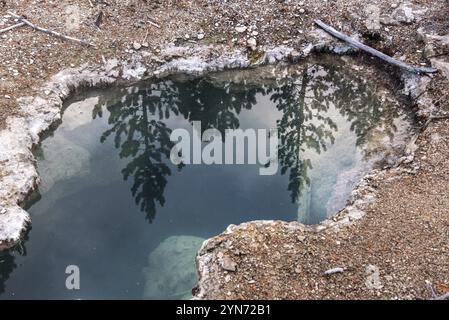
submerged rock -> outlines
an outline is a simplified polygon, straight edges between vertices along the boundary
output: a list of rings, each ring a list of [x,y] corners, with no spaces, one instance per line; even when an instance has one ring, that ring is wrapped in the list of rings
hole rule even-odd
[[[197,252],[205,239],[193,236],[170,236],[163,241],[156,249],[151,252],[148,258],[148,267],[143,268],[143,272],[145,280],[145,284],[143,296],[144,299],[156,299],[163,297],[170,299],[189,299],[191,296],[191,289],[196,285],[197,277],[195,259]]]
[[[41,157],[45,159],[45,161],[39,161],[38,170],[41,176],[41,183],[39,187],[40,194],[43,194],[50,190],[56,182],[76,176],[81,176],[89,174],[90,170],[90,154],[88,150],[67,139],[60,135],[57,135],[52,138],[52,143],[47,146],[43,146]]]
[[[91,97],[93,98],[88,98],[81,101],[76,102],[70,105],[70,107],[64,113],[63,117],[63,121],[59,127],[59,128],[67,131],[74,130],[78,128],[91,122],[92,120],[92,110],[94,106],[98,104],[99,98],[97,97]]]

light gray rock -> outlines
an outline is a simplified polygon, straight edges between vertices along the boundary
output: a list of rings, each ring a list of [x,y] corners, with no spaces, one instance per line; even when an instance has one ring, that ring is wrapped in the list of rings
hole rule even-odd
[[[392,14],[392,18],[401,23],[408,24],[415,22],[415,16],[413,12],[412,7],[408,4],[402,4],[402,5],[395,9]]]
[[[81,19],[81,11],[78,5],[67,5],[65,9],[66,18],[65,25],[65,29],[72,32],[74,31],[78,31],[82,22]]]
[[[366,6],[365,11],[367,17],[365,21],[365,25],[368,30],[371,31],[375,32],[379,31],[381,27],[380,20],[380,10],[379,6],[373,5],[370,5]]]
[[[143,46],[138,42],[134,42],[133,45],[133,49],[137,51],[138,50]]]
[[[257,42],[255,38],[252,37],[247,40],[247,45],[253,50],[255,50],[257,47]]]
[[[374,265],[367,265],[365,271],[366,277],[365,284],[368,289],[372,289],[379,290],[383,288],[383,286],[380,280],[380,271],[378,267]]]
[[[239,33],[242,33],[246,31],[247,29],[247,27],[245,26],[237,26],[236,28],[235,26],[235,30]]]
[[[237,263],[232,260],[229,256],[225,255],[224,255],[221,260],[221,265],[224,270],[228,271],[235,272],[237,267]]]
[[[419,22],[427,11],[427,9],[418,6],[410,3],[408,2],[404,2],[406,3],[403,3],[394,10],[391,15],[391,18],[402,24],[411,24],[415,22]]]

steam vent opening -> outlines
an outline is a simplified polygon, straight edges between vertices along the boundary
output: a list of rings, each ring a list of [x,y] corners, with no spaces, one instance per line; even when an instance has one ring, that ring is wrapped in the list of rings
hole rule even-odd
[[[254,69],[214,73],[199,77],[181,75],[140,83],[130,87],[86,91],[67,102],[60,126],[46,138],[36,152],[42,183],[27,205],[34,224],[22,243],[14,248],[0,253],[0,298],[100,298],[189,299],[196,280],[195,254],[204,240],[220,233],[229,225],[254,220],[281,220],[317,224],[344,208],[359,180],[374,167],[393,161],[410,126],[409,118],[387,91],[359,78],[342,64],[305,63],[293,66],[268,66]],[[67,290],[60,271],[75,263],[82,274],[81,290]],[[181,135],[190,138],[180,148]],[[228,140],[227,133],[234,133],[234,139]],[[223,163],[205,163],[212,160]]]

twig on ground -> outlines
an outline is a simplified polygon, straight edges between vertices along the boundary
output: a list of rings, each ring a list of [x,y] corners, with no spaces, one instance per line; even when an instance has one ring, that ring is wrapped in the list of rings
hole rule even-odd
[[[142,41],[141,42],[141,43],[145,43],[148,35],[148,31],[146,31],[145,35]]]
[[[95,47],[95,45],[86,41],[72,37],[63,35],[63,34],[47,29],[37,26],[21,16],[11,12],[8,12],[8,14],[29,26],[34,29],[53,36],[63,39],[73,41],[79,43],[83,45]]]
[[[161,28],[160,25],[159,25],[156,23],[150,20],[148,20],[148,22],[149,24],[158,28]]]
[[[429,67],[415,67],[407,64],[401,61],[395,59],[381,52],[358,41],[338,31],[320,20],[314,20],[315,24],[316,24],[325,31],[335,37],[339,39],[348,43],[353,46],[385,61],[391,64],[399,67],[411,72],[418,73],[436,73],[437,69]]]
[[[9,27],[2,29],[0,29],[0,34],[8,31],[18,27],[24,26],[26,24],[23,22],[19,22],[21,23],[18,23]]]
[[[342,273],[346,270],[344,268],[340,267],[335,267],[337,268],[333,268],[328,270],[324,272],[325,275],[329,275],[337,273]]]

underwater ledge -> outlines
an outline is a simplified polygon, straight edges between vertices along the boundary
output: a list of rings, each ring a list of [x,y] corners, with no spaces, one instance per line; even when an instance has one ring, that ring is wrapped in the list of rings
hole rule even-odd
[[[318,30],[314,42],[302,48],[278,47],[269,48],[257,54],[247,54],[237,49],[231,50],[225,46],[183,47],[168,46],[160,56],[169,61],[155,68],[142,64],[140,55],[136,54],[131,61],[109,60],[100,65],[83,65],[77,68],[66,69],[53,76],[51,80],[42,86],[40,95],[33,97],[23,97],[18,100],[23,116],[10,117],[7,121],[7,129],[0,131],[0,177],[2,181],[0,188],[0,249],[11,247],[18,243],[31,222],[30,215],[20,206],[37,187],[40,181],[36,166],[36,160],[33,154],[34,147],[39,144],[43,133],[51,129],[61,121],[61,115],[64,101],[77,91],[87,88],[97,88],[115,85],[129,84],[154,77],[159,78],[174,74],[190,74],[201,75],[210,72],[251,67],[286,62],[296,63],[319,52],[335,53],[341,55],[354,52],[353,48],[338,43]],[[237,226],[231,224],[223,234],[230,234],[247,230],[252,227],[272,228],[281,225],[290,230],[301,233],[318,232],[325,230],[334,230],[351,224],[365,215],[365,206],[375,201],[376,190],[369,185],[377,179],[383,179],[385,170],[372,170],[369,174],[365,175],[353,192],[348,205],[337,214],[313,226],[306,226],[297,222],[286,222],[270,220],[246,222]],[[216,258],[212,249],[220,243],[220,235],[204,241],[197,257],[199,280],[195,298],[207,297],[207,291],[214,289],[208,286],[214,269],[210,265]],[[404,95],[416,98],[425,87],[425,82],[417,75],[403,74]],[[404,156],[398,160],[403,161],[413,156],[415,138],[412,138]]]

